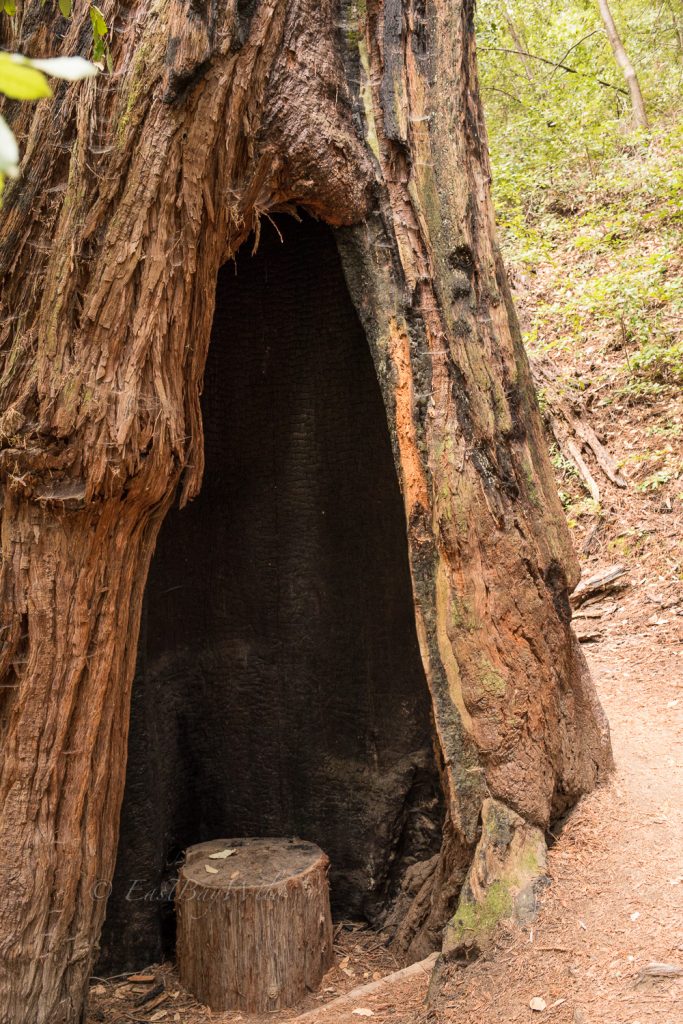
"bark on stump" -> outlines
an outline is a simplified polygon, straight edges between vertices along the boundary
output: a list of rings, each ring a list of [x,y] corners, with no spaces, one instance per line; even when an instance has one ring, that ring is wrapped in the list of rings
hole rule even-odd
[[[179,878],[176,899],[178,918],[178,962],[181,981],[197,998],[214,1010],[232,1009],[257,1013],[278,1010],[297,1004],[308,991],[315,991],[333,961],[333,937],[327,877],[328,857],[314,844],[294,839],[214,840],[189,848]]]

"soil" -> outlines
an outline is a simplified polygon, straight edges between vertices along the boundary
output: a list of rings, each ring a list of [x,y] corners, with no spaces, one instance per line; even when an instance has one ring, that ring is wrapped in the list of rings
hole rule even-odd
[[[180,986],[173,964],[154,965],[137,974],[108,979],[93,979],[87,1024],[127,1024],[130,1020],[170,1022],[180,1021],[184,1024],[219,1024],[243,1021],[256,1024],[289,1020],[323,1003],[329,1002],[360,986],[368,984],[399,970],[401,965],[367,923],[359,921],[342,921],[335,925],[335,964],[325,977],[319,993],[313,994],[302,1004],[290,1011],[257,1016],[238,1013],[213,1013],[201,1006]],[[424,998],[429,978],[426,974],[424,979],[412,980],[405,995],[415,1002],[416,1011]],[[390,997],[382,1000],[385,1004],[396,998],[393,990]]]

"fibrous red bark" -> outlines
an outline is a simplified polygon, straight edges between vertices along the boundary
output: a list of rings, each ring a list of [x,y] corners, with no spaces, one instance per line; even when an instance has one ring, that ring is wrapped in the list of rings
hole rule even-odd
[[[3,487],[0,826],[0,1020],[14,1024],[78,1021],[105,908],[100,894],[112,876],[123,785],[130,690],[144,582],[159,526],[179,485],[183,502],[195,496],[202,480],[203,450],[199,396],[211,325],[216,273],[269,214],[301,208],[334,226],[349,289],[364,326],[383,394],[405,510],[417,631],[430,694],[447,811],[442,850],[396,940],[408,956],[418,958],[436,942],[474,854],[484,798],[491,796],[533,825],[544,827],[598,781],[610,758],[606,726],[570,625],[568,593],[578,579],[493,229],[485,132],[477,90],[471,2],[266,0],[221,5],[111,1],[102,5],[113,35],[114,74],[81,85],[60,85],[53,100],[16,113],[14,125],[27,153],[22,178],[6,195],[1,231],[3,288],[0,327],[0,466]],[[73,19],[55,24],[52,9],[26,5],[11,46],[30,55],[77,52],[87,45],[87,4],[77,3]]]

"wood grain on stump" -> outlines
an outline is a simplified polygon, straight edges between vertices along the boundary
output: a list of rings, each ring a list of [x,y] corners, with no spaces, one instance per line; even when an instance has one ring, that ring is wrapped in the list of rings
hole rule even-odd
[[[256,1013],[282,1009],[296,1004],[310,991],[315,991],[333,961],[333,938],[327,875],[329,858],[314,844],[296,839],[227,839],[208,842],[190,847],[179,875],[176,897],[178,925],[177,955],[181,982],[202,1002],[215,1010],[235,1009]]]

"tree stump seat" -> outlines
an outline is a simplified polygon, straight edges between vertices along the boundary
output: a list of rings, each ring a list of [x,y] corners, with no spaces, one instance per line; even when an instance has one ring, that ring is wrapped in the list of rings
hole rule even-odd
[[[297,1004],[309,991],[315,991],[333,961],[333,938],[327,875],[329,859],[315,844],[297,839],[262,838],[215,840],[190,847],[179,875],[176,897],[178,924],[177,950],[180,980],[195,996],[213,1010],[239,1010],[256,1013],[278,1010]]]

